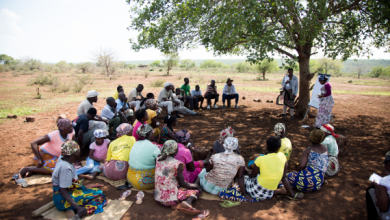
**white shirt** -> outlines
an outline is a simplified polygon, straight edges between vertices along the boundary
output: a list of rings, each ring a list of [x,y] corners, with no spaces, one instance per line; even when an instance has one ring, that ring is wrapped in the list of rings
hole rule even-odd
[[[283,78],[282,83],[283,88],[288,89],[292,89],[292,93],[293,95],[297,95],[298,89],[298,78],[294,75],[293,74],[291,81],[288,75],[287,75]],[[289,79],[290,81],[290,82],[286,84],[286,83]]]
[[[232,94],[230,93],[235,94],[237,93],[234,85],[232,83],[231,87],[231,91],[229,93],[229,88],[228,84],[225,84],[224,88],[223,89],[223,93],[226,94]]]
[[[138,93],[137,88],[135,88],[131,90],[127,97],[128,101],[132,101],[135,100],[139,95],[141,98],[141,92],[139,92]]]
[[[102,109],[101,116],[102,117],[104,117],[110,120],[111,119],[115,116],[115,114],[111,109],[111,108],[107,103],[106,106]]]
[[[194,96],[202,96],[202,93],[200,89],[198,90],[200,91],[196,91],[196,89],[194,89],[191,91],[191,95]]]
[[[77,110],[77,114],[78,116],[83,115],[85,115],[91,107],[92,108],[93,108],[93,104],[88,101],[88,99],[86,99],[82,102],[81,102]]]
[[[163,98],[169,99],[169,98],[173,96],[173,94],[172,90],[169,90],[169,92],[164,88],[160,91],[157,101],[159,102],[163,102]]]

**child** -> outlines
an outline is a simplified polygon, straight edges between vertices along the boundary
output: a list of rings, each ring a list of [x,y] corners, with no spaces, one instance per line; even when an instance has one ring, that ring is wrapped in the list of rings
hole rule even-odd
[[[86,160],[86,166],[76,170],[77,175],[84,174],[88,173],[93,175],[83,175],[79,176],[82,178],[89,179],[94,179],[98,173],[102,171],[102,167],[100,167],[100,164],[106,162],[107,152],[110,141],[111,140],[107,139],[106,140],[107,132],[101,129],[98,129],[94,131],[95,141],[96,139],[96,141],[90,145],[90,149],[89,156]]]

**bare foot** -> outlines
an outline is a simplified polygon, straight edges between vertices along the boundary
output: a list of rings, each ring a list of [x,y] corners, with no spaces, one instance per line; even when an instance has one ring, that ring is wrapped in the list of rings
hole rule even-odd
[[[27,176],[29,169],[28,167],[24,167],[26,168],[22,168],[19,172],[20,178],[23,178]]]
[[[93,177],[94,176],[81,174],[77,177],[90,180],[93,180],[95,178]]]
[[[284,194],[282,195],[287,194],[287,191],[284,186],[283,186],[279,188],[274,191],[274,194]]]
[[[329,183],[326,179],[324,182],[325,185],[328,185]]]
[[[67,219],[68,217],[68,219],[73,217],[74,215],[75,217],[75,212],[72,210],[66,210],[66,214],[65,212],[66,216]]]

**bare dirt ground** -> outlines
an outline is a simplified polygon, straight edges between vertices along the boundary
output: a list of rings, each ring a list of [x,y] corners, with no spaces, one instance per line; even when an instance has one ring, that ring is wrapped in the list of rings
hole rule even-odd
[[[386,175],[381,165],[385,153],[390,150],[390,118],[389,114],[390,101],[387,96],[373,96],[349,94],[334,94],[336,104],[333,109],[335,131],[348,137],[347,154],[338,158],[342,168],[337,176],[328,178],[329,184],[317,192],[304,194],[304,200],[292,201],[283,196],[276,196],[270,200],[256,203],[245,203],[238,207],[227,209],[220,207],[218,201],[198,200],[193,206],[198,209],[208,209],[212,212],[208,219],[353,219],[366,219],[365,196],[369,176],[374,172],[382,176]],[[40,100],[32,99],[36,87],[27,87],[24,78],[3,78],[0,90],[0,104],[7,102],[16,107],[31,106],[40,110],[33,114],[37,120],[32,123],[24,123],[25,117],[18,117],[18,119],[1,119],[0,129],[2,142],[0,149],[0,219],[32,219],[31,212],[51,201],[52,189],[50,184],[21,188],[10,180],[11,176],[24,166],[32,165],[33,156],[29,142],[56,129],[55,120],[59,113],[64,113],[71,119],[76,118],[76,110],[87,90],[95,89],[102,93],[96,106],[99,114],[105,104],[105,97],[115,92],[117,83],[123,84],[127,93],[135,85],[141,82],[145,85],[145,93],[152,92],[157,96],[160,88],[150,88],[148,83],[158,78],[174,82],[176,86],[181,86],[182,80],[178,80],[177,76],[151,76],[146,79],[142,76],[131,77],[127,76],[113,81],[99,79],[92,85],[86,86],[80,94],[69,93],[49,93],[47,87],[42,88],[44,98]],[[187,116],[180,120],[176,129],[188,129],[191,133],[192,139],[197,146],[203,148],[211,148],[222,129],[231,126],[235,129],[242,154],[246,160],[254,153],[265,152],[265,139],[272,135],[274,125],[279,122],[285,123],[287,128],[287,137],[293,142],[293,152],[288,166],[291,172],[300,159],[302,151],[310,145],[308,138],[310,129],[301,128],[302,125],[314,125],[315,118],[309,118],[303,122],[299,118],[292,120],[279,118],[282,107],[264,102],[268,99],[276,100],[278,92],[256,92],[240,89],[244,87],[281,87],[275,83],[280,77],[267,82],[245,81],[249,76],[236,76],[235,84],[241,97],[246,95],[246,100],[240,100],[239,109],[231,109],[203,110],[204,116]],[[190,217],[155,203],[151,194],[147,194],[142,205],[133,205],[121,219],[190,219]],[[85,181],[105,184],[103,191],[111,199],[117,199],[121,192],[99,180]],[[345,84],[336,82],[331,87],[338,90],[365,91],[368,87],[350,84],[346,89]],[[41,110],[47,102],[56,102],[47,111]],[[204,85],[215,76],[205,74]],[[70,97],[77,97],[76,101],[61,102]],[[191,87],[201,80],[194,77]],[[381,90],[389,91],[389,86],[380,86]],[[261,103],[253,102],[254,97],[262,99]],[[128,198],[135,202],[135,192]],[[217,88],[222,89],[223,83],[219,83]]]

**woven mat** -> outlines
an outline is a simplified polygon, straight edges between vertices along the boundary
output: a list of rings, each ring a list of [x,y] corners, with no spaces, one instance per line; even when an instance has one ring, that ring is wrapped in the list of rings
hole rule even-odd
[[[217,201],[221,201],[222,200],[219,196],[210,194],[204,191],[203,190],[202,196],[201,194],[200,199],[211,200]],[[154,189],[144,190],[139,190],[135,188],[131,188],[131,190],[138,191],[142,191],[148,193],[153,193]]]
[[[121,186],[125,184],[127,180],[125,179],[116,181],[106,178],[108,177],[102,176],[96,176],[97,179],[100,179],[106,182],[115,187],[117,187]]]
[[[132,201],[128,201],[108,200],[108,205],[104,208],[104,212],[98,214],[94,214],[89,216],[84,217],[81,219],[90,220],[120,220],[122,217],[131,206],[133,203]],[[58,211],[57,207],[52,207],[52,208],[45,212],[40,215],[45,219],[66,220],[67,220],[66,216],[65,215],[65,211]]]
[[[52,178],[51,175],[36,174],[29,177],[26,177],[24,178],[28,184],[30,186],[34,185],[38,185],[50,183],[52,182]]]

